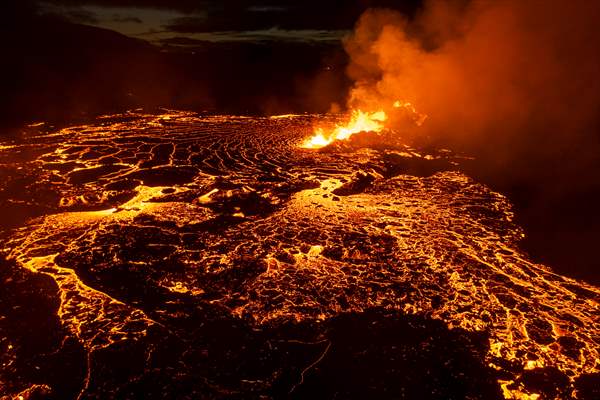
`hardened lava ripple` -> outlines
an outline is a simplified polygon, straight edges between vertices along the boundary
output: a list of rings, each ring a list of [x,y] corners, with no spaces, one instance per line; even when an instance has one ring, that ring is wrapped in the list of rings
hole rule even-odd
[[[0,205],[3,209],[0,314],[0,398],[34,399],[272,398],[599,399],[600,288],[553,273],[550,268],[534,263],[518,248],[524,232],[514,223],[509,200],[460,172],[460,160],[447,150],[422,152],[400,143],[394,132],[360,134],[347,143],[336,143],[319,151],[300,148],[315,123],[334,122],[336,117],[311,115],[259,118],[199,115],[165,110],[160,116],[136,112],[102,117],[92,124],[47,131],[31,125],[21,137],[6,139],[0,146]]]

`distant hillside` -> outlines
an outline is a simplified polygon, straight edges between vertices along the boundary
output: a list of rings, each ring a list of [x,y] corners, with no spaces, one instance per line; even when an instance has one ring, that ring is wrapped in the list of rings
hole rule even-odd
[[[199,110],[213,110],[217,112],[262,113],[298,111],[326,111],[332,102],[343,102],[347,86],[344,70],[346,59],[340,46],[329,44],[281,43],[188,43],[182,48],[179,43],[166,43],[163,48],[104,29],[72,23],[57,18],[43,17],[20,18],[3,36],[5,71],[0,78],[2,97],[0,105],[0,122],[4,125],[14,125],[33,120],[73,120],[95,114],[132,108],[161,106]]]

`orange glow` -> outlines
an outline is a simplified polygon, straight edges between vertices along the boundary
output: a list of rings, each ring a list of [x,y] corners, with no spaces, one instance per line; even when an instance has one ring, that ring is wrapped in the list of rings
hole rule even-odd
[[[384,123],[387,119],[386,113],[382,110],[374,112],[364,112],[360,110],[354,110],[351,115],[350,121],[344,125],[337,125],[331,132],[327,133],[321,128],[315,129],[314,135],[303,143],[301,147],[311,149],[324,147],[336,140],[344,140],[356,133],[364,131],[369,131],[380,132],[384,127]]]

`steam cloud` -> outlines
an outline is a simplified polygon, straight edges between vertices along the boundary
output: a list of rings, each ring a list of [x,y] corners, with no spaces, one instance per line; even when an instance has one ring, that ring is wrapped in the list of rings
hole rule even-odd
[[[564,168],[576,168],[596,162],[599,148],[600,80],[600,31],[596,28],[600,17],[600,2],[580,0],[572,1],[429,1],[412,21],[394,11],[381,9],[369,10],[361,17],[352,36],[346,40],[345,47],[351,59],[347,73],[355,83],[348,100],[349,106],[373,109],[392,104],[396,98],[413,103],[419,111],[428,114],[429,118],[419,131],[419,135],[438,142],[448,142],[489,158],[485,168],[505,168],[508,162],[520,164],[522,170],[536,163],[565,160]]]

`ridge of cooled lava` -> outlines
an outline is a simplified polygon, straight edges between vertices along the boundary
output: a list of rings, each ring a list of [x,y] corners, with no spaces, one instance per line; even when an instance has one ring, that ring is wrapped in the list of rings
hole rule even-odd
[[[447,398],[590,399],[597,394],[600,363],[600,288],[556,274],[546,266],[532,262],[519,247],[524,232],[515,224],[510,202],[504,197],[460,172],[460,158],[447,151],[425,153],[401,143],[394,131],[364,132],[316,151],[301,147],[316,121],[338,122],[337,115],[309,115],[263,118],[200,115],[166,110],[161,116],[136,112],[102,117],[95,123],[46,132],[34,126],[23,137],[4,141],[0,147],[0,205],[15,218],[4,221],[0,237],[3,256],[1,278],[7,289],[2,299],[0,390],[9,396],[44,395],[53,398],[309,398]]]

